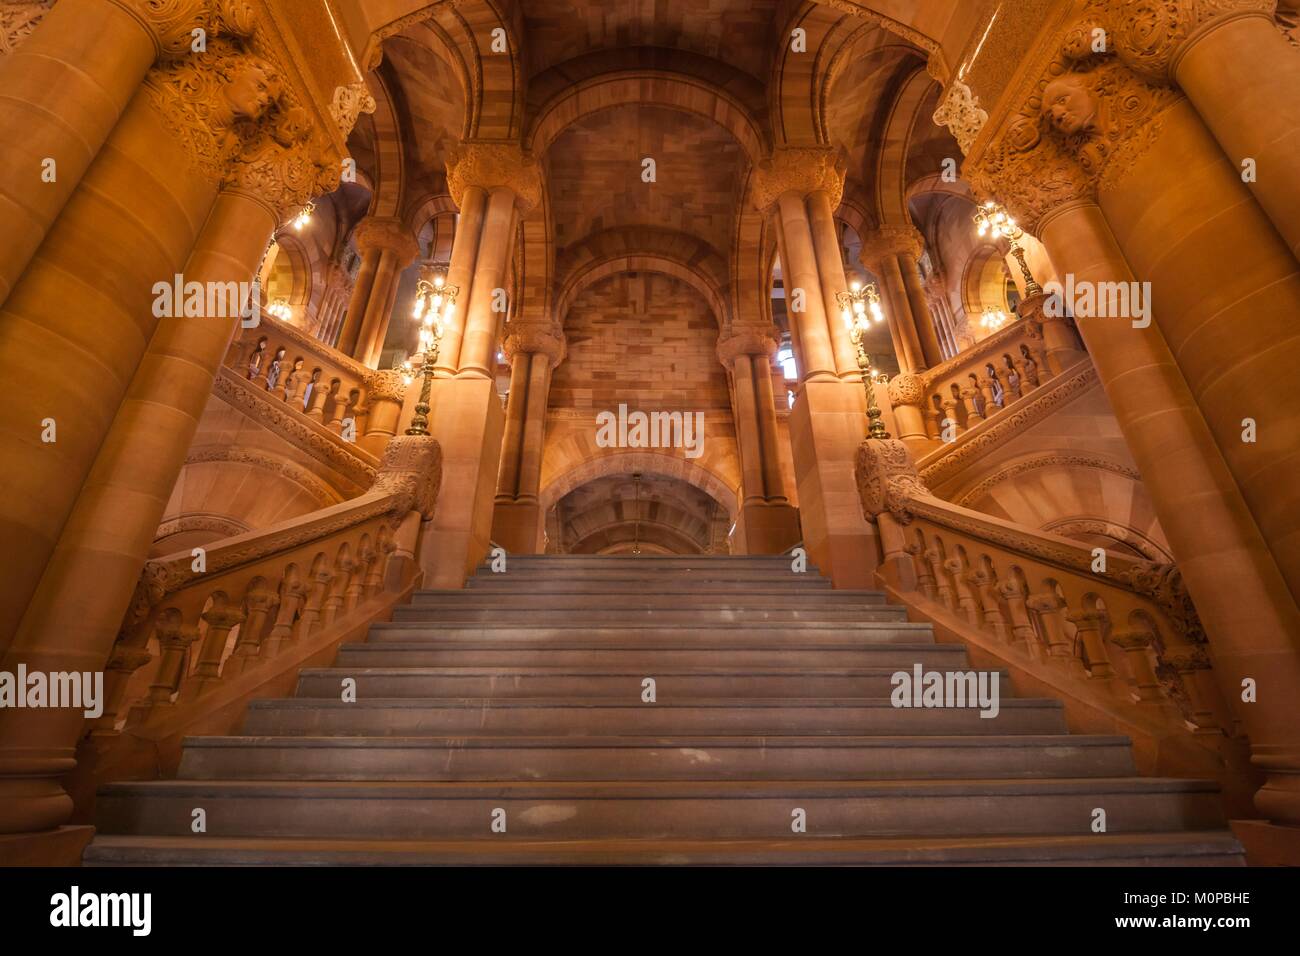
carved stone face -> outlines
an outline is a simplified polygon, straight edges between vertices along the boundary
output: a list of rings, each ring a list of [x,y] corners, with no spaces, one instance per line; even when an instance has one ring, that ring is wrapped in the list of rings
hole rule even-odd
[[[279,94],[278,85],[261,65],[251,64],[238,70],[224,89],[224,95],[234,118],[239,118],[255,120],[265,114]]]
[[[1066,76],[1049,83],[1044,92],[1042,108],[1055,128],[1067,135],[1072,135],[1094,128],[1098,109],[1096,101],[1084,83],[1076,77]]]

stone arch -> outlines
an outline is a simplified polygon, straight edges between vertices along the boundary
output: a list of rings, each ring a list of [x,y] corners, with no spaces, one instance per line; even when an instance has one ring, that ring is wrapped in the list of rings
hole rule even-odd
[[[708,468],[684,458],[649,451],[613,450],[587,459],[544,482],[539,497],[540,508],[545,512],[572,490],[598,478],[619,474],[640,472],[681,480],[704,492],[725,508],[729,517],[734,519],[738,512],[737,493],[718,475]]]
[[[374,164],[371,201],[368,214],[375,217],[396,218],[401,210],[405,187],[406,165],[404,144],[390,84],[382,67],[366,76],[367,85],[376,103],[376,108],[370,117],[374,132]]]
[[[938,85],[923,68],[918,66],[904,80],[890,106],[877,156],[877,167],[875,181],[877,220],[884,225],[911,225],[911,219],[908,208],[908,191],[906,185],[907,160],[911,150],[913,135],[924,112],[923,108]]]

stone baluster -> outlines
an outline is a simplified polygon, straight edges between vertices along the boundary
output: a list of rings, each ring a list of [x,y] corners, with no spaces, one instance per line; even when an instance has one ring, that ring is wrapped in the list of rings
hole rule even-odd
[[[948,576],[944,572],[944,561],[939,551],[933,548],[926,551],[925,555],[930,567],[932,575],[936,583],[939,601],[950,610],[955,610],[955,597],[953,589],[949,582]]]
[[[152,656],[146,648],[128,646],[118,643],[114,647],[105,669],[103,696],[103,712],[93,723],[91,733],[97,735],[116,733],[117,716],[124,704],[129,681],[133,674],[152,660]]]
[[[185,664],[189,648],[199,639],[197,626],[185,624],[180,615],[163,617],[155,629],[160,651],[159,663],[145,701],[133,709],[128,721],[129,727],[141,723],[156,709],[171,706],[175,695],[180,691],[185,672]]]
[[[220,681],[221,664],[230,631],[244,622],[245,614],[241,607],[227,603],[216,603],[200,616],[208,626],[199,651],[199,657],[193,672],[193,680],[188,686],[193,688],[192,695],[200,695],[215,687]]]
[[[335,574],[324,602],[322,617],[322,625],[328,627],[334,622],[345,607],[346,596],[355,562],[349,557],[340,557],[335,564]]]
[[[913,542],[907,548],[907,553],[912,556],[913,564],[915,569],[918,586],[926,598],[932,601],[936,600],[938,596],[936,581],[931,569],[931,565],[922,546]]]
[[[278,606],[280,598],[277,592],[262,583],[248,591],[246,597],[247,617],[240,631],[238,640],[227,666],[229,674],[239,674],[252,665],[261,648],[262,635],[272,610]]]
[[[1110,679],[1116,675],[1107,655],[1102,632],[1108,621],[1106,613],[1095,610],[1086,610],[1070,614],[1068,619],[1075,625],[1086,657],[1089,676],[1095,679]]]
[[[303,641],[318,629],[322,618],[324,605],[330,592],[330,587],[334,574],[328,569],[323,569],[312,576],[307,595],[302,612],[295,625],[293,641]]]
[[[1011,579],[1001,583],[998,588],[1000,596],[1006,602],[1010,629],[1010,639],[1013,644],[1021,645],[1032,658],[1039,660],[1042,656],[1042,648],[1028,614],[1027,599],[1023,587],[1018,581]]]
[[[968,581],[968,572],[962,559],[955,557],[944,561],[943,566],[950,573],[955,589],[958,610],[967,621],[974,625],[978,625],[980,617],[978,603]]]
[[[945,394],[941,396],[943,416],[940,422],[941,431],[940,438],[945,434],[950,434],[954,436],[960,436],[966,429],[962,425],[958,409],[959,405],[957,396]]]
[[[1110,634],[1110,641],[1123,650],[1132,685],[1129,696],[1135,703],[1158,703],[1163,701],[1164,697],[1154,670],[1149,651],[1153,643],[1153,635],[1146,629],[1131,629]]]
[[[270,631],[263,643],[263,656],[269,659],[277,656],[285,645],[292,642],[295,621],[309,590],[299,582],[296,577],[292,580],[287,578],[282,582],[278,610]]]
[[[1065,631],[1062,610],[1065,606],[1065,602],[1053,592],[1039,592],[1030,595],[1025,605],[1037,614],[1042,627],[1042,633],[1048,657],[1061,658],[1072,658],[1072,645]]]
[[[1211,697],[1202,683],[1202,678],[1208,677],[1212,665],[1203,647],[1191,645],[1184,645],[1165,649],[1161,656],[1161,665],[1157,670],[1158,676],[1162,671],[1176,675],[1175,698],[1180,689],[1184,698],[1180,701],[1176,700],[1183,708],[1187,723],[1199,733],[1216,733],[1219,729],[1219,722],[1215,716]]]
[[[974,572],[973,578],[983,612],[983,626],[1004,643],[1011,643],[1011,634],[999,604],[996,575],[983,568]]]
[[[977,385],[983,400],[983,408],[982,413],[985,418],[991,417],[999,408],[995,396],[994,383],[996,379],[996,372],[990,367],[986,370],[987,374],[981,374],[977,376]]]
[[[984,417],[980,411],[977,399],[978,391],[972,384],[960,388],[960,395],[966,411],[966,426],[968,430],[983,421]]]
[[[330,387],[318,378],[313,378],[311,391],[308,398],[305,414],[309,417],[323,424],[325,420],[325,409],[330,396]]]

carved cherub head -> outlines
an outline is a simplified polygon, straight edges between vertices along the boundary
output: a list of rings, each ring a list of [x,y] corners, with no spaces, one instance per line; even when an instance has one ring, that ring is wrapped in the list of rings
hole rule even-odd
[[[1068,73],[1049,83],[1044,91],[1041,110],[1055,128],[1066,135],[1073,135],[1094,129],[1097,125],[1099,108],[1098,103],[1086,80],[1077,73]]]

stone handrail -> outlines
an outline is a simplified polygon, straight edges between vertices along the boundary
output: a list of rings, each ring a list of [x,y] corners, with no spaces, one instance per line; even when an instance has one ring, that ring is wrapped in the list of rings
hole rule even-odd
[[[1173,718],[1189,733],[1221,736],[1231,724],[1224,703],[1213,682],[1205,636],[1176,567],[1133,559],[957,506],[929,495],[901,441],[867,441],[858,450],[857,478],[865,516],[879,527],[884,554],[881,575],[892,589],[921,610],[960,620],[964,630],[987,639],[986,646],[1005,660],[1021,662],[1063,683],[1084,682],[1107,707],[1129,708],[1133,721]]]
[[[401,372],[369,368],[263,310],[259,325],[244,329],[232,343],[224,364],[281,403],[336,433],[346,435],[376,456],[396,430],[407,387]]]
[[[106,672],[105,709],[92,730],[101,737],[165,722],[177,710],[192,712],[244,673],[274,667],[276,659],[291,656],[295,646],[369,618],[411,583],[416,542],[422,521],[432,516],[441,477],[441,455],[437,442],[429,437],[404,436],[390,443],[373,487],[361,497],[288,521],[147,562]]]

